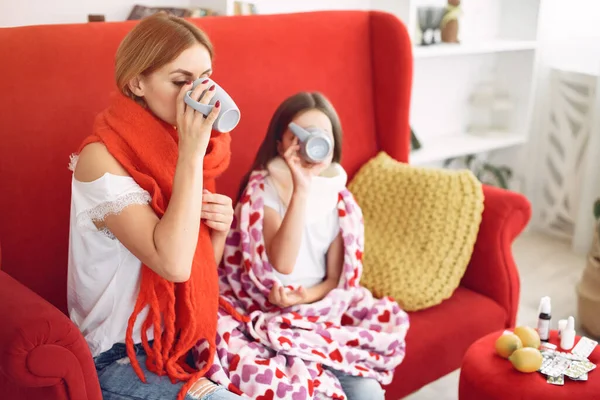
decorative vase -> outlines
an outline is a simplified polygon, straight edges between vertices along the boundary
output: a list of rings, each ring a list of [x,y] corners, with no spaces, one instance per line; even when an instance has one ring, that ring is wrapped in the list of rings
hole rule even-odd
[[[490,80],[478,83],[475,87],[473,92],[469,98],[469,125],[467,126],[467,130],[470,134],[481,135],[485,135],[491,130],[493,122],[493,109],[495,90],[494,83]]]
[[[578,319],[583,329],[589,334],[600,339],[600,239],[598,233],[598,229],[596,229],[593,245],[588,255],[588,260],[581,279],[577,286],[578,304]]]
[[[448,4],[445,11],[444,16],[441,22],[441,41],[445,43],[459,43],[458,37],[459,27],[458,17],[461,15],[461,11],[460,6],[461,0],[448,0]]]
[[[417,11],[419,29],[420,43],[421,46],[426,46],[439,43],[441,35],[440,31],[441,27],[441,22],[446,12],[446,8],[442,7],[420,7]]]
[[[499,77],[495,70],[491,70],[485,74],[483,80],[476,84],[469,98],[469,123],[466,128],[468,133],[480,136],[487,136],[491,135],[495,136],[502,132],[507,133],[511,132],[513,125],[515,104],[503,81]]]

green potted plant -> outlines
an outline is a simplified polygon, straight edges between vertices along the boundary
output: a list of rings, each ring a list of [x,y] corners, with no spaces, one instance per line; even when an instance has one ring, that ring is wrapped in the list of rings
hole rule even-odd
[[[596,221],[597,227],[597,234],[600,235],[600,198],[598,199],[597,199],[594,205],[594,216]]]
[[[471,154],[463,157],[452,158],[445,161],[444,165],[445,167],[456,166],[465,168],[471,171],[480,182],[505,189],[509,189],[510,181],[512,177],[512,170],[506,166],[497,166],[481,160],[475,154]]]
[[[578,309],[579,321],[584,330],[589,334],[596,337],[600,337],[600,305],[600,199],[596,199],[593,209],[593,214],[596,226],[594,233],[594,237],[593,244],[589,253],[587,264],[577,288],[578,300]]]

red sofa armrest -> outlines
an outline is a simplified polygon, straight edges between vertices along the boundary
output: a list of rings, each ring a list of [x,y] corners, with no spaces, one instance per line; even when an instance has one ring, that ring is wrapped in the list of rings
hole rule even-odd
[[[0,272],[0,319],[2,326],[0,330],[0,371],[13,384],[26,388],[55,386],[63,381],[70,399],[77,400],[101,400],[102,396],[93,360],[87,344],[77,327],[59,310],[1,270]],[[0,393],[4,392],[0,386]]]
[[[478,236],[470,263],[462,280],[462,285],[494,300],[502,306],[507,312],[506,327],[511,327],[515,325],[519,298],[520,284],[518,271],[512,253],[511,243],[524,229],[531,217],[531,207],[529,201],[522,195],[502,189],[484,185],[484,210]]]

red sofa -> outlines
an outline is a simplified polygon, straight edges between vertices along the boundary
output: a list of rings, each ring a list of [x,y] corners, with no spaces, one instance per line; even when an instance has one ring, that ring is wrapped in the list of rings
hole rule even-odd
[[[134,24],[127,22],[0,29],[0,198],[0,241],[2,245],[0,285],[0,398],[6,400],[46,399],[99,400],[101,396],[94,365],[84,339],[66,315],[66,280],[71,172],[67,168],[69,156],[89,132],[95,115],[107,105],[113,82],[113,58],[119,42]],[[324,12],[316,13],[243,17],[209,18],[193,21],[207,31],[216,46],[215,77],[235,98],[242,111],[242,121],[233,134],[233,160],[229,171],[219,180],[220,190],[231,196],[249,166],[275,108],[287,96],[301,90],[320,90],[334,102],[344,125],[343,164],[351,177],[365,161],[382,149],[400,161],[409,161],[409,108],[412,74],[411,44],[404,25],[391,15],[377,12]],[[468,345],[486,334],[515,324],[520,282],[511,252],[511,243],[530,219],[530,206],[524,196],[486,186],[483,220],[473,257],[460,288],[442,305],[411,314],[411,326],[407,339],[407,355],[387,393],[387,399],[397,399],[458,368]]]

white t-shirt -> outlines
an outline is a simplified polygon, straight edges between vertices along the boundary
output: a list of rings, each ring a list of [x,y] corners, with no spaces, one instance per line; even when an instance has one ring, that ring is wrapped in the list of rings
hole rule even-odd
[[[70,318],[80,329],[94,357],[109,349],[116,343],[124,343],[129,318],[132,313],[139,291],[141,275],[141,262],[107,230],[98,230],[93,221],[102,221],[108,214],[117,214],[131,204],[148,204],[151,200],[149,193],[144,190],[130,177],[107,174],[92,182],[79,182],[73,176],[72,183],[68,269],[68,309]],[[141,325],[146,318],[147,308],[138,316],[133,333],[134,343],[141,343]],[[148,332],[149,339],[153,339],[153,333],[151,328]]]
[[[339,218],[337,208],[334,207],[330,212],[312,222],[307,222],[304,228],[298,256],[293,272],[287,275],[274,271],[276,276],[284,286],[291,285],[301,285],[308,289],[322,282],[326,276],[326,258],[327,252],[331,244],[340,232]],[[283,203],[275,188],[269,179],[265,179],[264,205],[273,209],[283,218],[287,210],[287,206]]]

